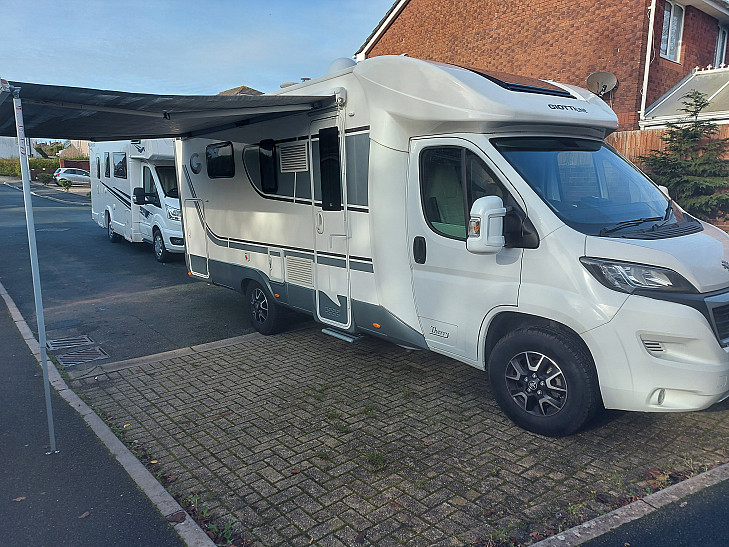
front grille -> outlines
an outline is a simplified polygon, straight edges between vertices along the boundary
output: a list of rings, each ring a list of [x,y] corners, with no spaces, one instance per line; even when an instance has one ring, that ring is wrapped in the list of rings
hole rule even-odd
[[[729,304],[714,308],[713,308],[712,312],[719,340],[723,341],[729,338]]]

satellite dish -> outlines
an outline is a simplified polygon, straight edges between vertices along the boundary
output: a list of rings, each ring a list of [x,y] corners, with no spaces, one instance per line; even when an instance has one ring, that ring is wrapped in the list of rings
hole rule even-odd
[[[605,94],[613,90],[617,85],[618,81],[616,76],[610,72],[594,72],[587,77],[586,84],[589,91],[601,97]]]

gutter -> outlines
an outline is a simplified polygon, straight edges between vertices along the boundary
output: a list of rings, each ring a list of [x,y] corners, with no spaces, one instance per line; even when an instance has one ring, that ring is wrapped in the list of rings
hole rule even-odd
[[[644,120],[646,107],[649,76],[651,58],[651,54],[653,47],[654,25],[656,6],[656,0],[651,0],[651,4],[649,10],[649,22],[648,37],[646,47],[646,51],[643,82],[642,90],[641,105],[639,113],[639,123]]]

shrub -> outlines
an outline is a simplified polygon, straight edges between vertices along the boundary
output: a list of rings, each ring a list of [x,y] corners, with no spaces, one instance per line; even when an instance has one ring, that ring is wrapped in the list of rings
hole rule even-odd
[[[49,184],[53,179],[53,178],[52,174],[48,173],[39,173],[37,176],[38,181],[45,185]]]
[[[678,123],[666,123],[668,129],[662,139],[666,144],[664,151],[655,151],[642,159],[648,167],[652,179],[659,184],[667,186],[671,194],[689,213],[705,220],[717,217],[729,210],[729,194],[721,191],[728,186],[729,162],[723,158],[729,149],[729,139],[717,139],[718,127],[713,121],[699,118],[700,114],[709,104],[708,97],[704,94],[692,89],[682,100],[684,107],[680,109],[687,116]]]
[[[62,188],[64,191],[68,192],[72,186],[72,182],[66,179],[61,179],[60,181],[59,179],[59,184]]]

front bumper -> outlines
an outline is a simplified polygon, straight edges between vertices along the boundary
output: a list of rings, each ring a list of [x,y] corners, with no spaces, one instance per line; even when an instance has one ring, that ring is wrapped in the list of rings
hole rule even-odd
[[[673,302],[631,295],[610,322],[582,334],[595,359],[605,407],[613,409],[660,412],[702,410],[729,396],[729,348],[722,346],[714,323],[711,303],[704,304],[705,310]]]

